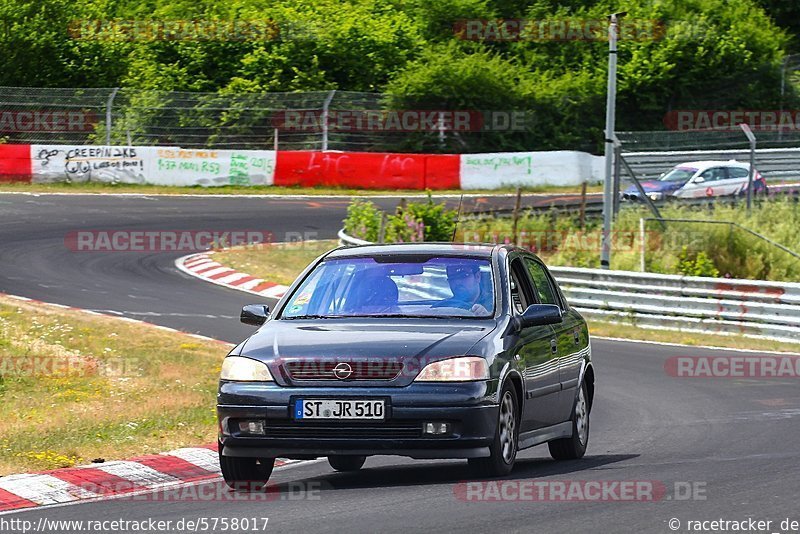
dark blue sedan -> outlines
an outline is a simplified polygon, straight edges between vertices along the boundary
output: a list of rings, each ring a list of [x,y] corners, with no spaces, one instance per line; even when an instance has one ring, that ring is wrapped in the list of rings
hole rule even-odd
[[[588,442],[590,413],[594,391],[594,373],[586,321],[568,303],[544,264],[530,252],[511,246],[412,243],[339,248],[320,257],[301,274],[271,314],[265,305],[248,305],[242,310],[241,321],[261,328],[231,351],[223,362],[218,396],[219,454],[222,473],[229,487],[255,489],[267,483],[276,458],[306,459],[326,456],[334,470],[358,470],[370,455],[400,455],[416,458],[465,458],[479,476],[501,476],[511,472],[518,450],[546,443],[555,459],[575,459],[584,456]]]

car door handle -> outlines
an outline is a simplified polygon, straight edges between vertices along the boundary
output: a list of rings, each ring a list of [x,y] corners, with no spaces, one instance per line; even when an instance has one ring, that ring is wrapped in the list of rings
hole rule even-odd
[[[574,338],[575,344],[580,344],[580,332],[579,330],[575,330],[574,333]]]
[[[557,342],[555,338],[552,338],[551,341],[551,353],[555,354],[556,352],[557,354]]]

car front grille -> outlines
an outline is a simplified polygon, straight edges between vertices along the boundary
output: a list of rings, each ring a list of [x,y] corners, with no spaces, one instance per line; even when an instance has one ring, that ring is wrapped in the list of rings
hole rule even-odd
[[[306,438],[329,439],[396,439],[417,438],[421,437],[422,423],[418,421],[390,421],[379,423],[350,423],[342,421],[330,422],[300,422],[288,420],[267,420],[266,433],[266,438]]]
[[[402,363],[395,361],[354,361],[349,362],[331,361],[293,361],[285,364],[284,368],[290,379],[302,381],[309,380],[358,380],[389,381],[395,379],[402,370]],[[350,374],[346,376],[341,371],[342,364],[349,366]],[[337,373],[337,365],[341,370]]]

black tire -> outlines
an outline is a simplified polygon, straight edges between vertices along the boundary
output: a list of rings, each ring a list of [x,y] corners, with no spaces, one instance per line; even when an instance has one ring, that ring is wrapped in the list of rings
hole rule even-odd
[[[517,397],[513,388],[510,384],[506,384],[501,392],[498,413],[498,422],[495,432],[495,437],[490,449],[490,456],[483,458],[472,458],[468,460],[470,469],[479,477],[496,477],[508,475],[513,469],[518,449],[519,409],[517,402]]]
[[[337,471],[343,472],[354,471],[361,469],[365,462],[367,456],[328,456],[328,461],[331,467]]]
[[[579,459],[583,457],[587,449],[589,436],[589,415],[590,411],[588,401],[588,392],[585,383],[582,383],[573,407],[571,420],[572,422],[572,437],[568,438],[559,439],[548,442],[548,445],[551,456],[556,460],[570,460]]]
[[[262,489],[267,483],[274,468],[275,458],[244,458],[224,456],[220,452],[219,456],[222,475],[226,485],[235,490],[242,491],[256,491]]]

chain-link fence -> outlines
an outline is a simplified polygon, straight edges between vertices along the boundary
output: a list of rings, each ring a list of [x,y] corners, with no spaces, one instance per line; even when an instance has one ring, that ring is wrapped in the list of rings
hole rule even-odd
[[[459,130],[453,123],[453,111],[391,111],[387,94],[338,91],[233,94],[151,91],[109,88],[97,89],[57,89],[0,87],[0,140],[10,143],[145,145],[176,146],[189,148],[261,149],[278,147],[282,150],[334,150],[408,152],[468,152],[477,150],[481,136],[494,134],[485,130],[482,116],[476,121],[475,112],[466,112]]]
[[[671,151],[684,152],[710,150],[726,150],[749,149],[749,143],[746,136],[738,125],[734,124],[730,127],[686,130],[634,131],[616,132],[624,152],[666,152]],[[800,124],[791,123],[779,128],[778,126],[770,127],[754,128],[759,148],[793,148],[800,147]],[[744,115],[741,122],[746,122]]]

